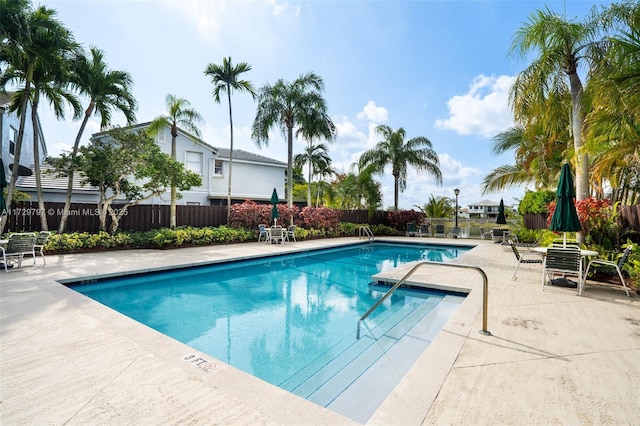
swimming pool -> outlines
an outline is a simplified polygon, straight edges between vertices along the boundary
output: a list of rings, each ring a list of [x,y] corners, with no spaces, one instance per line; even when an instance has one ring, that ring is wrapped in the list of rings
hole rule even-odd
[[[91,285],[71,285],[75,290],[173,338],[284,389],[364,423],[404,375],[464,299],[462,295],[401,288],[366,321],[366,332],[360,340],[355,339],[357,320],[387,289],[369,284],[370,275],[416,260],[442,261],[456,257],[469,248],[456,246],[374,243],[199,267],[103,280]]]

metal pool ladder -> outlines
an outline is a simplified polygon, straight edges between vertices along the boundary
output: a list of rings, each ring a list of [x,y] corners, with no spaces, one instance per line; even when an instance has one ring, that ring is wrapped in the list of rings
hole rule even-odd
[[[361,226],[359,229],[359,239],[366,238],[371,242],[374,241],[374,235],[369,226]]]
[[[363,316],[358,320],[357,327],[357,332],[356,339],[360,338],[360,324],[393,293],[418,269],[422,266],[427,265],[433,265],[476,270],[483,277],[483,305],[482,309],[483,315],[483,321],[482,328],[479,332],[484,335],[492,335],[487,329],[488,289],[488,280],[485,272],[480,268],[475,266],[460,264],[455,264],[427,261],[423,261],[418,263],[403,277],[388,290]]]

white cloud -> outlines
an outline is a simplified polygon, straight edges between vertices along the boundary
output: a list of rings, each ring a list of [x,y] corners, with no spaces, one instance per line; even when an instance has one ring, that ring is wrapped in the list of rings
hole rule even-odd
[[[437,128],[454,130],[461,135],[476,134],[486,138],[490,138],[512,126],[513,122],[511,113],[508,106],[508,92],[515,77],[505,75],[497,76],[490,76],[480,75],[475,77],[466,94],[453,96],[447,103],[450,118],[436,120],[435,124]]]
[[[388,112],[385,108],[377,106],[374,101],[370,100],[367,104],[363,109],[363,111],[357,114],[357,118],[361,120],[367,120],[376,123],[382,123],[388,121]]]

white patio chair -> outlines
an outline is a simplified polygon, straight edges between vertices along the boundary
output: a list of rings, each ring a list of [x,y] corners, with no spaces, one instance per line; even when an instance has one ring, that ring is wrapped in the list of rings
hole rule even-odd
[[[584,281],[582,287],[579,291],[579,295],[580,295],[585,286],[589,271],[592,265],[594,266],[594,270],[597,270],[598,265],[604,266],[605,268],[616,272],[619,279],[626,293],[627,297],[630,297],[623,274],[623,266],[626,262],[630,254],[633,250],[633,244],[630,244],[624,251],[618,262],[609,261],[601,259],[594,259],[589,262],[587,268]],[[606,281],[595,278],[588,278],[597,281]]]

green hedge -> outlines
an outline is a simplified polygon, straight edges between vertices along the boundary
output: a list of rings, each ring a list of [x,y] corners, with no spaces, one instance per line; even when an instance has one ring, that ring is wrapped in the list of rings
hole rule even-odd
[[[58,234],[54,232],[46,243],[45,250],[51,253],[59,253],[113,249],[140,249],[144,248],[165,249],[182,247],[237,243],[251,241],[257,241],[258,235],[257,229],[233,228],[227,226],[198,228],[192,227],[179,227],[173,230],[166,228],[144,232],[132,232],[120,231],[113,235],[103,232],[92,234],[87,232]],[[349,236],[357,236],[362,224],[341,223],[338,230],[327,230],[309,229],[298,227],[295,232],[296,240]],[[401,231],[382,225],[370,227],[375,235],[402,235]]]

